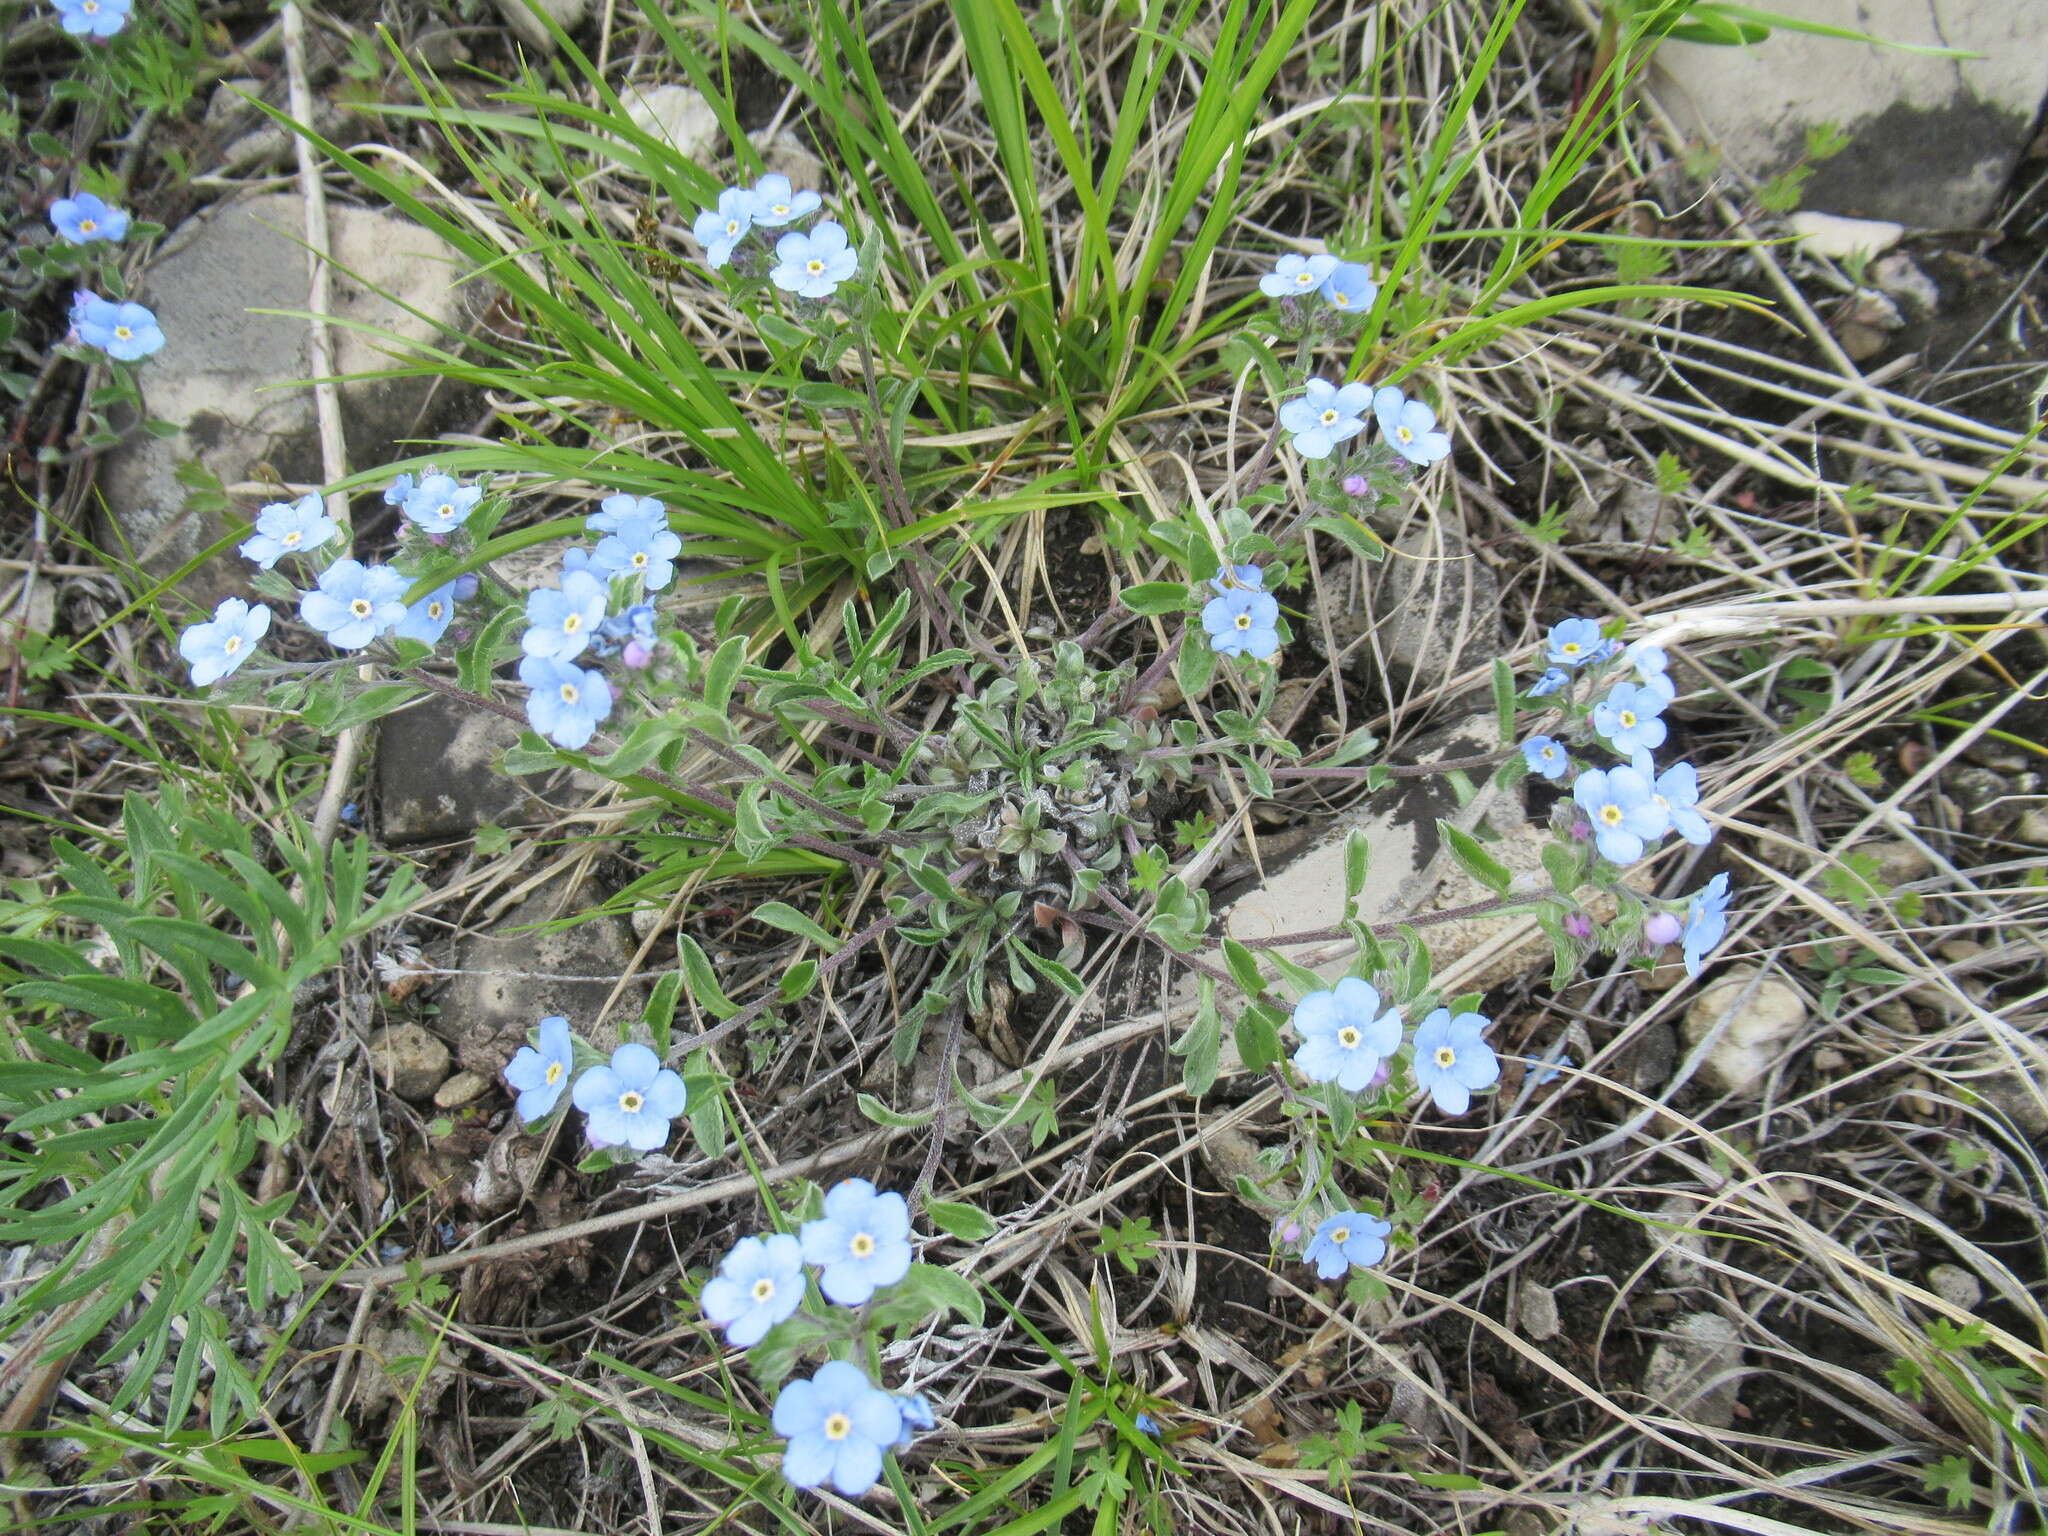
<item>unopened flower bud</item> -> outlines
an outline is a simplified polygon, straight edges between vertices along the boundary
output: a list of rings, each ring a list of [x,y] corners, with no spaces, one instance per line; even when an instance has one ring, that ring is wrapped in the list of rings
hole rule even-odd
[[[1683,928],[1681,921],[1674,913],[1660,911],[1649,917],[1644,926],[1644,937],[1649,943],[1661,947],[1675,942],[1680,938]]]

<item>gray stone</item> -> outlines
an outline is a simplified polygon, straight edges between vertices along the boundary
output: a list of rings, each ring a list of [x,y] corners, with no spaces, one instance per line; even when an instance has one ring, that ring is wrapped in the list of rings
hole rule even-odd
[[[634,125],[653,138],[666,142],[680,158],[705,167],[715,162],[723,131],[716,115],[700,92],[683,85],[665,84],[645,88],[631,87],[621,93],[621,102]]]
[[[277,193],[226,205],[185,223],[169,237],[145,279],[144,294],[174,340],[139,375],[148,414],[181,428],[171,438],[136,437],[110,456],[99,481],[122,542],[155,574],[175,569],[220,537],[228,525],[216,516],[187,515],[177,465],[194,458],[227,486],[254,480],[317,484],[324,478],[311,389],[284,387],[312,377],[307,321],[253,310],[305,311],[310,297],[299,197]],[[433,341],[439,326],[460,327],[461,301],[454,255],[436,236],[393,215],[331,203],[332,313],[339,320],[373,326],[411,342]],[[418,435],[418,417],[433,380],[363,380],[340,386],[350,463],[360,467],[388,459],[397,440]],[[390,367],[394,346],[344,326],[331,328],[340,375]],[[246,591],[246,566],[231,556],[200,572],[188,588],[205,604]]]
[[[1982,1304],[1983,1288],[1978,1278],[1968,1270],[1950,1262],[1931,1266],[1926,1276],[1927,1287],[1952,1305],[1965,1312],[1973,1312]]]
[[[1408,529],[1394,542],[1390,558],[1376,570],[1374,611],[1383,616],[1377,631],[1378,642],[1395,685],[1406,686],[1419,672],[1430,679],[1453,676],[1501,652],[1500,588],[1492,568],[1477,556],[1462,535],[1433,520]]]
[[[445,1109],[461,1108],[479,1099],[491,1087],[491,1079],[482,1073],[465,1069],[448,1078],[434,1093],[433,1100],[437,1107]]]
[[[1698,1286],[1707,1283],[1706,1238],[1694,1225],[1700,1209],[1698,1203],[1683,1196],[1672,1195],[1662,1202],[1655,1215],[1669,1226],[1645,1228],[1658,1251],[1657,1266],[1666,1283],[1678,1287]]]
[[[1704,1075],[1716,1089],[1740,1096],[1758,1092],[1785,1045],[1800,1033],[1809,1016],[1805,996],[1783,979],[1764,975],[1754,966],[1731,966],[1723,976],[1696,996],[1683,1019],[1684,1039],[1689,1051],[1720,1030],[1703,1064]]]
[[[372,1065],[383,1085],[401,1097],[416,1100],[432,1096],[449,1075],[452,1058],[448,1045],[418,1024],[404,1023],[378,1031],[367,1041]]]
[[[1984,224],[2018,160],[2048,88],[2048,50],[2041,47],[2039,0],[1860,0],[1852,6],[1808,0],[1786,11],[1855,28],[1892,42],[1966,49],[1981,56],[1961,59],[1923,56],[1784,30],[1749,48],[1666,42],[1658,51],[1653,88],[1685,129],[1715,139],[1750,174],[1767,179],[1801,162],[1808,127],[1832,122],[1850,137],[1845,151],[1815,165],[1801,196],[1806,207],[1936,229]]]
[[[512,721],[439,695],[429,695],[416,705],[387,718],[379,724],[376,754],[379,830],[385,843],[397,845],[465,838],[486,824],[506,826],[548,822],[554,813],[540,796],[565,792],[586,793],[600,782],[594,776],[568,770],[515,777],[501,773],[495,765],[503,751],[517,742],[521,729]]]
[[[1719,1314],[1701,1312],[1679,1319],[1656,1345],[1645,1365],[1641,1390],[1645,1396],[1677,1416],[1709,1429],[1727,1429],[1733,1422],[1739,1394],[1743,1352],[1736,1326]]]
[[[496,0],[498,10],[520,40],[543,54],[552,54],[556,47],[555,38],[534,12],[535,6],[565,33],[570,32],[583,20],[588,8],[588,0]]]
[[[796,133],[784,129],[770,135],[764,130],[749,134],[749,140],[762,156],[766,172],[784,175],[789,179],[794,190],[815,190],[823,193],[829,191],[824,182],[824,168],[819,158]]]
[[[1851,218],[1812,210],[1800,210],[1790,215],[1787,223],[1797,237],[1799,249],[1811,255],[1831,260],[1868,259],[1891,249],[1905,236],[1905,226],[1894,221]]]
[[[1532,1341],[1541,1342],[1557,1336],[1563,1328],[1555,1293],[1550,1287],[1524,1279],[1519,1288],[1517,1302],[1517,1320],[1523,1333]]]
[[[646,993],[641,983],[627,988],[609,1014],[603,1010],[630,958],[622,921],[605,915],[569,928],[543,932],[530,930],[593,905],[603,894],[586,888],[571,893],[558,886],[547,888],[462,941],[453,976],[439,996],[440,1020],[456,1040],[458,1065],[494,1078],[543,1016],[563,1015],[576,1033],[608,1053],[620,1041],[618,1026],[640,1018]],[[677,1012],[677,1032],[694,1029],[687,1006]]]

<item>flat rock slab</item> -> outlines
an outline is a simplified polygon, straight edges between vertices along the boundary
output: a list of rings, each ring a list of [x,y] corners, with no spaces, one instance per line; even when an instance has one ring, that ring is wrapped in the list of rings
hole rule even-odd
[[[296,385],[313,377],[308,321],[256,310],[307,311],[310,292],[302,202],[296,195],[272,194],[223,205],[188,222],[170,235],[141,284],[170,341],[139,373],[148,414],[180,428],[169,438],[136,437],[109,457],[99,481],[122,541],[158,576],[183,565],[235,525],[225,517],[185,513],[187,488],[176,475],[180,461],[196,460],[225,485],[278,478],[296,485],[324,480],[312,389]],[[461,265],[440,238],[397,216],[335,204],[328,209],[333,255],[332,312],[335,319],[371,326],[409,341],[429,341],[462,324]],[[418,434],[417,420],[433,379],[361,380],[340,386],[350,463],[362,467],[387,460],[398,440]],[[347,326],[334,326],[337,374],[389,369],[398,346]],[[186,590],[205,603],[246,591],[246,568],[228,556],[195,573]]]
[[[376,759],[378,830],[386,844],[403,845],[466,838],[484,825],[514,826],[549,823],[557,813],[541,798],[567,792],[588,793],[601,783],[595,776],[568,771],[517,777],[501,774],[494,765],[505,749],[516,744],[521,731],[511,720],[432,694],[417,705],[386,718],[379,726]]]
[[[1668,42],[1658,52],[1652,88],[1685,129],[1717,141],[1745,170],[1765,180],[1801,162],[1808,127],[1832,122],[1850,136],[1846,150],[1816,166],[1800,197],[1804,207],[1927,229],[1983,225],[2014,169],[2048,90],[2048,47],[2043,47],[2041,0],[1784,0],[1765,8],[1820,23],[1850,27],[1897,43],[1960,48],[1983,56],[1969,59],[1931,57],[1783,30],[1746,49]]]

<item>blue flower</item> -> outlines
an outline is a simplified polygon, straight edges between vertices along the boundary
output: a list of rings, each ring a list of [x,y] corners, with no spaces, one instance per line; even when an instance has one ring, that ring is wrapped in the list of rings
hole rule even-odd
[[[1562,744],[1548,735],[1536,735],[1522,744],[1521,750],[1530,771],[1552,780],[1562,777],[1569,767],[1569,756]]]
[[[206,686],[235,671],[254,651],[273,619],[270,609],[261,605],[252,606],[241,598],[225,598],[215,609],[213,619],[188,626],[179,637],[179,653],[191,665],[193,686]]]
[[[1301,998],[1293,1011],[1292,1024],[1304,1041],[1293,1057],[1294,1064],[1311,1083],[1335,1082],[1342,1090],[1357,1093],[1368,1087],[1384,1061],[1399,1048],[1404,1021],[1396,1008],[1383,1009],[1378,990],[1360,978],[1345,977],[1331,990],[1314,991]]]
[[[1598,852],[1615,864],[1626,864],[1642,857],[1648,842],[1662,836],[1668,828],[1668,817],[1657,803],[1648,777],[1632,767],[1619,767],[1609,770],[1587,769],[1580,774],[1573,786],[1573,799],[1590,816]]]
[[[402,508],[405,518],[429,534],[446,534],[461,526],[484,493],[481,486],[461,486],[452,476],[435,473],[424,478],[405,500]]]
[[[414,476],[409,473],[400,473],[383,493],[382,499],[386,505],[402,508],[415,492],[416,484]]]
[[[1527,691],[1531,697],[1545,697],[1558,691],[1569,679],[1569,674],[1560,667],[1549,667]]]
[[[811,190],[795,192],[787,176],[772,173],[761,176],[752,190],[752,222],[762,227],[778,227],[786,225],[815,211],[821,204],[820,194]]]
[[[1367,1268],[1380,1262],[1386,1255],[1386,1238],[1391,1232],[1391,1224],[1358,1211],[1339,1211],[1320,1224],[1304,1251],[1303,1260],[1314,1265],[1319,1276],[1324,1279],[1336,1279],[1353,1267]]]
[[[1558,622],[1548,633],[1547,661],[1558,667],[1574,668],[1596,657],[1604,649],[1597,620],[1573,618]]]
[[[900,1451],[910,1448],[916,1434],[933,1430],[937,1424],[935,1413],[926,1397],[919,1393],[897,1395],[894,1400],[900,1416],[901,1426],[898,1438],[890,1448]]]
[[[73,35],[89,35],[102,39],[110,37],[121,31],[129,19],[131,0],[52,0],[64,30]]]
[[[1238,588],[1224,592],[1205,603],[1201,614],[1203,625],[1213,649],[1219,654],[1231,656],[1246,654],[1258,660],[1268,659],[1276,653],[1279,643],[1276,625],[1279,611],[1277,600],[1264,591]]]
[[[902,1281],[911,1264],[910,1218],[904,1197],[896,1193],[879,1193],[866,1179],[854,1178],[841,1181],[825,1194],[822,1217],[803,1224],[800,1234],[805,1261],[821,1267],[820,1286],[825,1295],[836,1304],[852,1307],[865,1303],[876,1290]]]
[[[569,661],[583,652],[605,617],[611,595],[605,581],[588,569],[564,571],[561,587],[531,590],[526,601],[526,616],[530,626],[522,635],[521,644],[527,656]]]
[[[639,575],[646,591],[658,591],[666,587],[674,577],[673,559],[681,550],[682,540],[667,528],[665,516],[653,518],[636,517],[620,519],[616,530],[600,540],[591,558],[592,566],[603,570],[606,574]]]
[[[1652,800],[1664,810],[1671,829],[1695,846],[1705,846],[1713,839],[1712,829],[1698,808],[1699,792],[1697,770],[1688,762],[1678,762],[1657,775],[1649,752],[1645,750],[1634,754],[1631,765],[1652,782]]]
[[[1163,1433],[1161,1425],[1149,1413],[1139,1412],[1134,1417],[1134,1425],[1142,1433],[1156,1439],[1161,1438]]]
[[[724,1328],[729,1345],[747,1349],[760,1341],[770,1328],[791,1316],[803,1300],[805,1289],[802,1253],[796,1236],[779,1234],[741,1238],[722,1260],[716,1276],[705,1285],[699,1299],[705,1315],[714,1324]]]
[[[1454,1017],[1448,1008],[1437,1008],[1418,1027],[1414,1038],[1412,1070],[1418,1087],[1428,1092],[1441,1112],[1455,1116],[1468,1111],[1472,1091],[1492,1086],[1500,1077],[1500,1065],[1494,1052],[1480,1037],[1491,1021],[1476,1013],[1460,1013]]]
[[[1669,729],[1660,717],[1667,702],[1665,694],[1637,684],[1620,683],[1591,712],[1592,729],[1607,740],[1616,753],[1627,756],[1662,746]]]
[[[651,605],[643,603],[629,608],[625,613],[606,617],[599,626],[597,637],[592,643],[594,654],[608,656],[620,651],[621,645],[632,641],[651,642],[655,637],[654,621],[657,613]]]
[[[1263,590],[1263,572],[1259,566],[1245,564],[1226,570],[1211,578],[1208,584],[1219,594],[1226,594],[1236,589]]]
[[[438,644],[452,622],[456,603],[455,582],[451,581],[407,607],[405,617],[395,626],[393,633],[396,638],[415,640],[431,646]]]
[[[522,1122],[530,1125],[551,1115],[568,1086],[574,1066],[574,1040],[565,1017],[553,1014],[539,1020],[538,1047],[526,1044],[517,1051],[503,1073],[508,1083],[519,1092],[514,1108]]]
[[[1340,264],[1338,258],[1325,254],[1306,256],[1291,254],[1280,257],[1273,272],[1263,275],[1259,283],[1260,290],[1269,297],[1307,296],[1319,290],[1324,281]]]
[[[1687,973],[1695,979],[1699,976],[1705,956],[1723,939],[1727,927],[1726,910],[1730,899],[1729,876],[1723,871],[1690,898],[1681,940]]]
[[[1378,295],[1379,289],[1366,266],[1355,263],[1340,263],[1329,272],[1318,289],[1321,296],[1334,309],[1345,312],[1362,314],[1370,310]]]
[[[163,348],[165,337],[153,313],[142,305],[130,302],[116,303],[87,291],[74,300],[72,318],[81,340],[121,361],[135,361],[153,354]]]
[[[1638,680],[1644,686],[1661,694],[1668,702],[1675,699],[1677,691],[1675,683],[1669,673],[1669,657],[1661,647],[1647,645],[1640,642],[1628,648],[1628,655],[1635,668]]]
[[[110,207],[99,197],[90,193],[80,193],[74,198],[60,199],[51,206],[50,217],[54,228],[66,239],[81,244],[97,241],[121,241],[128,230],[130,218],[126,212]]]
[[[1363,382],[1355,382],[1339,387],[1319,378],[1312,378],[1306,381],[1304,398],[1283,403],[1278,416],[1283,428],[1293,434],[1292,447],[1306,459],[1327,458],[1337,445],[1364,431],[1363,414],[1372,401],[1372,391]]]
[[[768,275],[776,287],[808,298],[827,299],[840,283],[854,276],[858,267],[858,256],[850,248],[846,230],[835,221],[823,220],[807,232],[790,232],[780,237],[775,247],[777,262]]]
[[[726,265],[738,245],[745,237],[754,221],[755,207],[753,195],[741,187],[730,187],[720,193],[716,208],[701,211],[693,225],[692,232],[698,243],[705,248],[707,265],[714,270]]]
[[[279,559],[288,554],[302,554],[325,545],[339,533],[338,524],[326,515],[321,496],[309,493],[295,503],[274,502],[263,506],[256,519],[254,536],[239,546],[240,553],[263,569],[271,569]]]
[[[594,1148],[624,1145],[641,1152],[657,1149],[668,1141],[670,1122],[685,1111],[688,1093],[680,1076],[663,1066],[650,1047],[636,1042],[623,1045],[613,1052],[609,1065],[593,1065],[575,1080],[571,1101],[587,1115],[587,1135]]]
[[[303,593],[299,610],[305,623],[321,631],[332,645],[345,650],[360,649],[402,621],[406,614],[402,597],[409,583],[405,577],[388,565],[365,566],[353,558],[339,560],[318,575],[317,589]]]
[[[1436,418],[1434,411],[1425,403],[1408,399],[1400,389],[1390,385],[1380,388],[1373,396],[1373,409],[1385,440],[1403,457],[1416,464],[1426,465],[1445,458],[1452,451],[1448,434],[1435,430]]]
[[[577,751],[590,740],[598,724],[609,716],[613,702],[612,688],[602,674],[578,668],[572,663],[554,658],[526,656],[519,665],[519,678],[529,689],[526,714],[533,727],[559,747]]]
[[[1560,1078],[1563,1070],[1575,1067],[1575,1062],[1569,1053],[1563,1053],[1555,1057],[1553,1062],[1540,1067],[1533,1076],[1533,1086],[1546,1086]]]
[[[873,1386],[857,1365],[837,1360],[824,1364],[812,1378],[789,1381],[782,1389],[772,1411],[772,1427],[787,1440],[782,1466],[784,1477],[797,1488],[814,1488],[828,1479],[843,1496],[857,1497],[873,1486],[881,1474],[883,1451],[893,1446],[902,1433],[901,1414],[895,1397]]]
[[[592,514],[586,519],[586,528],[593,532],[607,533],[618,532],[629,520],[655,518],[666,524],[666,509],[662,502],[652,497],[637,497],[627,493],[617,493],[602,499],[598,513]]]

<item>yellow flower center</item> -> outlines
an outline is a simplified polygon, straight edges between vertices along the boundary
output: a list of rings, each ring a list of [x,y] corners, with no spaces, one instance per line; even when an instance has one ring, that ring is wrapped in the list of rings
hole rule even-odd
[[[456,514],[455,509],[451,503],[445,502],[436,509],[436,515],[443,519],[452,519]]]
[[[95,232],[98,226],[95,220],[88,218],[79,220],[79,228],[82,233],[89,234]]]
[[[1637,717],[1633,711],[1624,710],[1619,713],[1618,717],[1623,729],[1633,729],[1637,723]]]
[[[130,339],[133,333],[130,328],[124,325],[114,327],[114,334],[116,338],[124,341]]]
[[[578,613],[572,612],[566,616],[563,622],[563,629],[565,634],[573,634],[579,631],[582,626],[582,616]]]
[[[852,1429],[852,1422],[849,1416],[842,1412],[834,1412],[827,1417],[823,1426],[823,1432],[828,1440],[837,1441],[845,1439]]]
[[[544,1081],[547,1086],[552,1086],[561,1080],[563,1073],[563,1065],[558,1061],[548,1063],[544,1077]]]
[[[87,15],[96,15],[100,7],[96,0],[86,0],[81,8],[82,12]]]
[[[751,1292],[754,1302],[765,1303],[772,1299],[776,1290],[775,1282],[771,1277],[763,1276],[754,1283]]]
[[[619,1102],[619,1107],[622,1112],[628,1114],[634,1114],[640,1112],[645,1103],[644,1096],[637,1092],[629,1090],[621,1094]]]
[[[238,652],[243,642],[240,636],[229,636],[223,643],[224,653],[231,656]]]
[[[1414,434],[1411,429],[1405,426],[1396,428],[1396,436],[1401,443],[1406,444],[1412,443],[1414,439]]]
[[[1618,805],[1610,804],[1601,808],[1600,813],[1601,820],[1607,825],[1611,827],[1620,825],[1624,818],[1624,813]]]
[[[567,705],[573,705],[577,703],[580,697],[580,691],[576,684],[570,683],[565,683],[560,686],[559,692],[563,703]]]
[[[790,205],[782,203],[772,204],[770,210],[772,216],[781,217],[787,216],[790,212]]]
[[[1355,1048],[1361,1043],[1362,1037],[1361,1033],[1356,1027],[1346,1026],[1338,1031],[1336,1035],[1337,1043],[1346,1050]]]
[[[736,237],[740,232],[741,227],[738,219],[730,219],[726,225],[726,232],[729,237]]]
[[[1332,1229],[1328,1236],[1332,1243],[1339,1246],[1348,1241],[1351,1233],[1349,1228],[1341,1226]]]
[[[849,1250],[852,1256],[858,1259],[867,1259],[875,1253],[876,1243],[870,1234],[863,1232],[854,1235],[849,1244]]]
[[[293,531],[283,536],[280,542],[287,548],[296,548],[304,535],[299,531]]]
[[[1305,270],[1296,274],[1297,286],[1306,288],[1313,285],[1315,281],[1312,271]]]
[[[1234,624],[1238,629],[1248,631],[1252,626],[1252,621],[1248,612],[1241,612],[1234,618]]]
[[[824,264],[821,260],[814,258],[806,263],[806,270],[813,275],[821,274],[824,269]]]
[[[1323,424],[1328,425],[1335,424],[1340,418],[1340,413],[1333,408],[1324,410],[1320,418]]]
[[[632,557],[632,563],[635,568],[645,568],[649,562],[649,555],[644,551],[636,551]]]
[[[1560,647],[1561,651],[1567,655],[1577,655],[1583,647],[1577,642],[1566,642]]]
[[[1456,1053],[1454,1049],[1446,1045],[1438,1048],[1434,1053],[1435,1064],[1440,1068],[1448,1069],[1455,1063]]]
[[[430,620],[438,621],[442,616],[444,605],[438,601],[433,601],[428,604],[427,613]]]
[[[373,610],[372,605],[367,599],[359,597],[351,601],[349,605],[349,610],[352,616],[359,619],[369,617]]]

